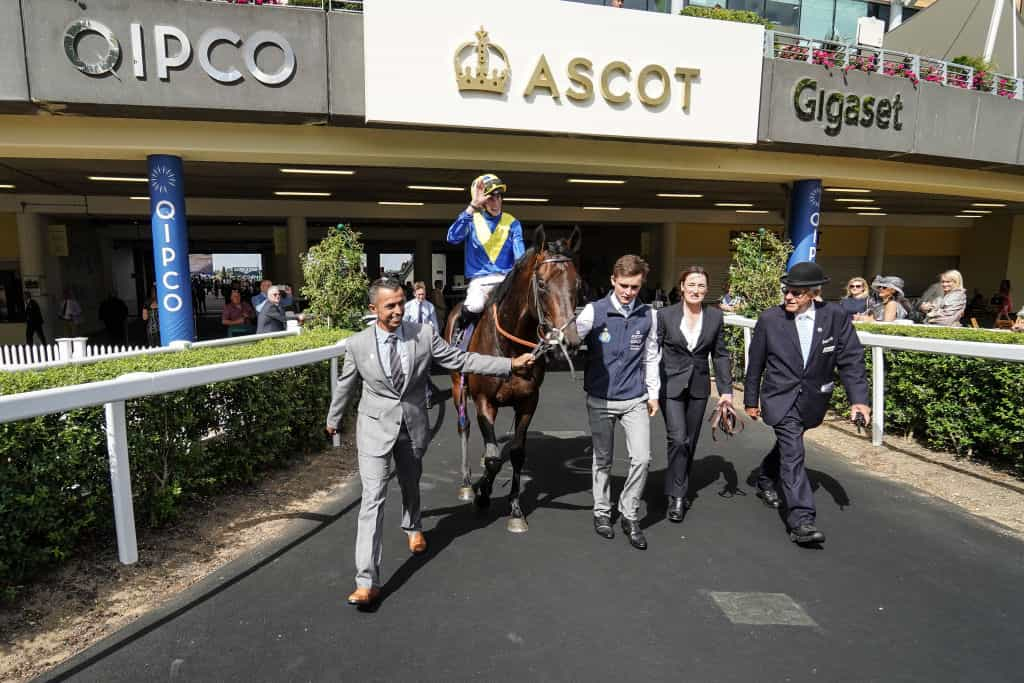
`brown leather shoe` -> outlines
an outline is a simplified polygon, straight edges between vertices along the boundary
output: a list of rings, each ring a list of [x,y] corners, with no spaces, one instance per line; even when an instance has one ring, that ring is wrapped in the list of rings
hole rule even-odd
[[[414,554],[420,554],[426,551],[427,545],[425,538],[422,532],[416,531],[408,535],[409,550]]]
[[[372,604],[378,600],[381,592],[379,588],[356,588],[356,590],[348,596],[347,600],[349,604],[360,606],[367,606]]]

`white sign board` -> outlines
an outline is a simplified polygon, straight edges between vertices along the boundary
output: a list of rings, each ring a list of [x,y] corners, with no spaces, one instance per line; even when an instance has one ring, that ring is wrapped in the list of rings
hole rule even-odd
[[[764,33],[762,26],[551,0],[519,0],[505,4],[449,0],[445,2],[370,2],[364,7],[366,120],[374,122],[744,144],[756,144]]]

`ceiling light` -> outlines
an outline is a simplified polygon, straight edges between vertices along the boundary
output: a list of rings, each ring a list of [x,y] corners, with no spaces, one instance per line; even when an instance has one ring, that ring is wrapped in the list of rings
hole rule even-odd
[[[836,202],[842,202],[851,203],[849,202],[858,203],[871,203],[875,201],[874,199],[866,198],[856,198],[840,197],[835,199]]]
[[[701,194],[688,194],[666,193],[658,193],[657,196],[664,198],[701,198],[705,195]]]
[[[518,197],[504,197],[503,201],[508,202],[520,202],[541,203],[545,203],[551,201],[547,198],[540,198]]]
[[[604,211],[617,211],[621,210],[621,207],[601,206],[582,206],[583,210]]]
[[[737,209],[735,213],[746,214],[767,214],[771,211],[766,210]]]
[[[978,219],[982,218],[982,216],[980,215],[964,214],[959,214],[954,216],[955,218]]]
[[[378,201],[377,204],[384,206],[423,206],[425,202],[416,202],[394,201]]]
[[[88,176],[88,179],[93,181],[116,182],[139,182],[144,183],[148,182],[148,178],[144,177],[105,176]]]
[[[407,188],[413,190],[443,191],[462,191],[466,188],[459,187],[447,186],[416,185],[408,185]]]
[[[15,185],[11,184],[0,184],[0,189],[15,189]]]
[[[825,189],[826,192],[839,193],[870,193],[870,190],[866,189],[854,188],[846,188],[830,187]]]
[[[862,212],[857,214],[857,215],[866,216],[886,216],[889,214],[882,212]]]
[[[129,199],[132,200],[147,200],[147,201],[151,198],[148,196],[130,196]]]
[[[275,191],[274,194],[278,196],[287,196],[310,197],[330,197],[332,193],[328,192],[298,191]]]
[[[990,203],[976,202],[971,204],[971,206],[978,207],[987,207],[1002,208],[1008,206],[1004,203]]]
[[[882,210],[881,207],[875,206],[847,206],[846,208],[849,210],[874,211],[878,211]]]
[[[961,212],[967,214],[991,214],[992,212],[991,210],[973,209],[966,209]]]
[[[715,204],[715,206],[720,207],[752,207],[755,205],[751,203],[738,203],[720,202]]]
[[[349,170],[326,169],[306,168],[280,168],[281,173],[294,174],[332,175],[352,175],[356,172]]]
[[[605,179],[568,178],[568,183],[597,184],[611,184],[620,185],[625,183],[625,180]]]

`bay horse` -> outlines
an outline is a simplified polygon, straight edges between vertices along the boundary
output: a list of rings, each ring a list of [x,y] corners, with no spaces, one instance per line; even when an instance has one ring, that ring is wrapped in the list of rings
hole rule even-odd
[[[480,509],[489,505],[494,481],[502,466],[495,430],[495,421],[499,407],[514,407],[514,435],[509,445],[509,457],[513,470],[509,499],[508,531],[515,533],[527,532],[528,525],[519,503],[521,474],[525,461],[528,428],[537,406],[546,368],[545,353],[560,346],[564,353],[581,345],[575,325],[575,308],[579,281],[573,257],[580,249],[581,233],[577,226],[568,239],[547,242],[542,225],[534,231],[533,243],[502,283],[491,292],[468,345],[468,351],[508,357],[531,351],[538,357],[528,377],[514,375],[504,378],[452,373],[452,397],[457,413],[461,446],[463,482],[459,492],[460,501],[473,499]],[[475,404],[478,424],[485,443],[482,476],[472,485],[468,451],[470,428],[466,406],[467,392]],[[461,303],[448,316],[445,337],[451,343],[454,324],[461,311]]]

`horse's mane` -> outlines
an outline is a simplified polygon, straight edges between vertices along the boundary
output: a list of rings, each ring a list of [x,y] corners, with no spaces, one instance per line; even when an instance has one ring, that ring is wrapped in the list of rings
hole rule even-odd
[[[536,248],[531,246],[515,264],[513,268],[501,283],[491,291],[485,305],[485,310],[493,304],[500,306],[503,301],[514,288],[515,282],[525,269],[531,268],[536,254]],[[546,243],[543,253],[552,256],[567,256],[571,258],[572,254],[568,240],[562,239]]]

